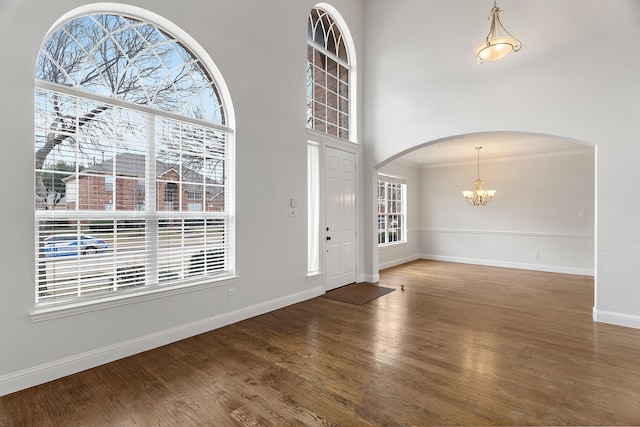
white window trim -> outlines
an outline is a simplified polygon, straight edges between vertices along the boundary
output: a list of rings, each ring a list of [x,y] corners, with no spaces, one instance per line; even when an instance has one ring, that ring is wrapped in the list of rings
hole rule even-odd
[[[357,143],[358,139],[358,128],[357,124],[358,110],[358,97],[357,60],[354,40],[346,21],[334,6],[324,2],[320,2],[313,7],[323,9],[329,13],[337,24],[345,41],[350,67],[350,91],[349,96],[350,108],[349,121],[350,119],[349,141]]]
[[[141,291],[137,290],[130,293],[124,292],[105,298],[81,301],[47,307],[46,305],[40,306],[30,312],[30,317],[33,323],[38,322],[56,319],[120,306],[148,301],[187,293],[200,291],[212,288],[237,284],[240,276],[234,275],[217,278],[209,278],[188,283],[182,283],[178,285],[171,285],[146,289]]]
[[[311,7],[325,10],[331,16],[338,26],[345,41],[345,45],[349,62],[350,75],[349,96],[350,109],[349,114],[349,140],[340,139],[342,141],[348,141],[357,144],[358,138],[358,98],[357,57],[355,47],[355,43],[346,21],[338,11],[337,9],[328,3],[320,2]],[[325,133],[314,131],[323,137],[332,136]]]
[[[39,305],[30,312],[33,321],[45,320],[148,300],[230,284],[237,283],[235,244],[236,235],[235,178],[235,112],[228,87],[221,73],[205,49],[193,38],[173,23],[159,15],[138,7],[116,3],[96,3],[78,7],[59,18],[49,30],[43,40],[46,40],[65,23],[81,16],[101,13],[134,16],[151,22],[172,33],[177,39],[181,40],[202,63],[210,74],[217,87],[219,95],[225,108],[226,126],[220,126],[207,122],[206,126],[225,132],[228,138],[227,155],[228,180],[225,192],[229,233],[227,237],[229,270],[227,274],[213,277],[204,277],[196,279],[192,282],[185,282],[175,285],[165,285],[130,293],[126,292],[105,298],[58,303],[53,306]],[[151,113],[156,116],[162,115],[186,122],[201,123],[188,117],[150,108]],[[65,93],[67,87],[36,80],[35,86]],[[81,91],[82,98],[91,99],[93,94]],[[117,99],[109,99],[109,103],[118,106],[121,101]],[[79,96],[75,90],[69,90],[69,94]],[[131,104],[123,102],[121,106],[130,108]],[[100,102],[105,100],[101,97],[96,97]],[[148,107],[136,105],[142,110]]]
[[[187,33],[175,24],[162,16],[142,8],[120,3],[102,2],[88,4],[77,8],[65,14],[52,25],[43,40],[47,40],[55,31],[65,23],[81,16],[101,13],[129,15],[149,21],[168,31],[185,44],[189,49],[202,63],[211,74],[212,79],[216,82],[219,93],[225,107],[226,123],[230,130],[236,128],[235,112],[228,87],[222,74],[210,56],[209,52]],[[179,115],[175,118],[188,121],[189,117]],[[116,99],[108,102],[118,105]]]
[[[307,175],[308,197],[307,203],[308,215],[308,244],[307,277],[314,277],[321,274],[320,238],[321,220],[320,215],[321,189],[321,185],[320,181],[321,177],[320,168],[321,164],[320,160],[321,148],[319,143],[311,141],[307,141]]]
[[[401,239],[392,242],[378,243],[378,247],[381,248],[390,247],[400,245],[407,244],[407,181],[405,177],[389,174],[385,172],[378,172],[378,178],[376,182],[376,187],[377,189],[377,181],[381,181],[403,185],[403,191],[401,205],[402,210],[401,215],[403,219],[403,226],[401,230],[402,235]],[[380,214],[376,213],[376,224],[377,226],[377,219]],[[379,204],[379,199],[377,197],[376,204]],[[388,213],[382,215],[393,215]],[[376,226],[376,233],[378,233],[378,230]]]
[[[211,211],[211,218],[220,217],[227,219],[229,233],[227,237],[227,257],[229,264],[228,271],[212,276],[208,276],[187,281],[183,280],[175,285],[158,283],[157,269],[151,267],[151,272],[157,276],[151,276],[152,286],[128,291],[120,291],[114,296],[100,296],[96,298],[79,298],[61,302],[51,301],[37,302],[33,311],[32,319],[40,317],[39,313],[59,312],[80,313],[93,310],[83,308],[79,310],[75,308],[94,305],[100,309],[104,306],[122,305],[127,303],[110,304],[111,301],[117,301],[123,299],[129,299],[133,302],[139,300],[138,295],[150,295],[192,286],[198,289],[198,282],[208,283],[222,281],[235,276],[235,229],[232,225],[234,221],[232,217],[234,210],[231,204],[227,213],[219,214]],[[34,216],[36,222],[43,219],[52,218],[60,219],[65,217],[99,219],[103,218],[103,213],[69,211],[42,211],[35,209]],[[233,131],[223,126],[214,126],[206,122],[206,126],[211,128],[216,127],[226,133],[228,139],[227,152],[227,166],[231,171],[235,170],[235,159],[233,155],[234,142],[233,137]],[[86,97],[84,92],[41,81],[36,81],[36,87],[48,90],[50,86],[55,86],[58,92],[77,98],[88,99],[95,97],[90,94]],[[138,110],[146,110],[149,123],[154,123],[154,117],[183,117],[146,107]],[[111,219],[129,218],[130,212],[103,211]],[[147,143],[147,150],[153,153],[155,149],[155,132],[151,131]],[[137,110],[139,105],[120,102],[124,108]],[[152,240],[156,250],[147,248],[148,253],[157,253],[158,240]],[[155,206],[155,197],[151,197],[147,191],[147,198],[150,204]],[[183,122],[192,122],[202,126],[202,122],[195,120],[185,120],[179,119]],[[226,185],[227,192],[234,191],[232,185]],[[191,213],[181,211],[179,216],[187,216]],[[98,96],[96,100],[104,102],[104,99]],[[156,212],[156,215],[163,215],[167,212]],[[56,314],[52,318],[61,317]],[[146,265],[153,265],[154,261]],[[231,178],[228,184],[232,183]],[[150,175],[155,176],[155,172]]]

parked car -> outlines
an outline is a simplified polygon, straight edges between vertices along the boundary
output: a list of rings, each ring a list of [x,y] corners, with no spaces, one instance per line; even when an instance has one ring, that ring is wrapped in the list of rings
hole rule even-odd
[[[63,234],[51,236],[44,240],[44,257],[70,256],[95,254],[104,252],[108,247],[105,240],[81,233],[82,234]]]

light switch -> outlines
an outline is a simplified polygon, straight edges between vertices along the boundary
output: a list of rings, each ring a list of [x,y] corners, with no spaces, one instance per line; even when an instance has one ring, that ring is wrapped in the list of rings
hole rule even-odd
[[[297,208],[297,198],[291,198],[290,201],[290,207],[293,208]]]

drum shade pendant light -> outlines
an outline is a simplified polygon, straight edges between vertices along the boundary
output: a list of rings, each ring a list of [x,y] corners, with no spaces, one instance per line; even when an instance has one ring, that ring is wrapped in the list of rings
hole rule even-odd
[[[522,45],[520,41],[511,35],[503,26],[498,15],[501,11],[496,5],[495,1],[489,18],[491,21],[490,29],[485,41],[479,44],[474,51],[479,64],[485,61],[494,61],[500,59],[512,51],[516,52],[519,51]]]
[[[467,201],[473,206],[485,206],[491,201],[495,194],[497,190],[484,190],[482,186],[483,182],[480,178],[479,169],[479,154],[481,147],[474,147],[477,151],[477,178],[475,182],[475,189],[472,191],[462,191],[463,194]]]

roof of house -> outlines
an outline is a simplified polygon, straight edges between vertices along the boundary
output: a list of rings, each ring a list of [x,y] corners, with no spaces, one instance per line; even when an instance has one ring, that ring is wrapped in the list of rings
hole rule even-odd
[[[114,162],[115,164],[115,175],[145,178],[145,156],[140,154],[130,153],[120,153],[114,157],[92,166],[82,171],[83,174],[112,174],[114,171]],[[183,164],[181,177],[183,182],[212,184],[216,184],[216,182],[189,168]],[[180,164],[171,164],[156,160],[156,177],[161,177],[172,170],[180,175]],[[71,180],[73,176],[66,178],[66,180]]]

